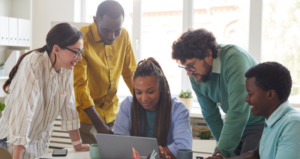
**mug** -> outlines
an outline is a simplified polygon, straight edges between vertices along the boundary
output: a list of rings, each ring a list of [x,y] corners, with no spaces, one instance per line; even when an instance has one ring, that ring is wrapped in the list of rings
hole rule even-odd
[[[177,159],[192,159],[193,158],[193,154],[192,150],[186,149],[179,149],[177,152]]]
[[[99,154],[99,149],[97,144],[91,144],[90,147],[90,158],[93,159],[101,159],[100,152]]]

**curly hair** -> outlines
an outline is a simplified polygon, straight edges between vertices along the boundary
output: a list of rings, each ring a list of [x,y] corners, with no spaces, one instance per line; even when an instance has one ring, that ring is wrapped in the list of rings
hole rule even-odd
[[[216,58],[217,56],[219,46],[213,33],[203,28],[199,28],[201,29],[192,30],[190,29],[181,35],[177,40],[173,42],[172,49],[172,59],[177,60],[184,64],[187,59],[196,58],[201,60],[208,56],[211,49],[213,58]]]
[[[161,146],[167,146],[167,138],[171,122],[171,110],[172,104],[170,90],[168,82],[164,73],[160,65],[154,58],[150,57],[150,58],[140,61],[133,76],[133,81],[139,77],[151,76],[155,76],[157,81],[159,82],[159,86],[161,91],[160,94],[160,98],[157,104],[156,119],[155,117],[154,132],[153,137],[156,138]],[[132,122],[130,132],[131,136],[146,136],[146,126],[147,122],[146,115],[146,111],[143,107],[138,101],[135,94],[135,89],[133,89],[133,102],[131,108],[131,120]]]
[[[292,81],[290,73],[288,69],[282,65],[276,62],[265,62],[252,67],[245,73],[245,77],[248,78],[255,77],[256,81],[256,85],[265,91],[273,90],[277,93],[278,97],[281,102],[285,102],[288,98],[290,94],[292,85]]]

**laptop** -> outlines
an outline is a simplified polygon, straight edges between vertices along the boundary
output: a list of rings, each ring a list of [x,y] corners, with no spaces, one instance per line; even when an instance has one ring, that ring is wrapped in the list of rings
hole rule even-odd
[[[159,155],[157,139],[155,138],[142,137],[128,136],[123,136],[108,134],[102,134],[96,133],[96,138],[101,158],[102,159],[132,159],[133,149],[132,151],[133,146],[138,152],[141,157],[146,159],[147,156],[152,154],[153,150],[157,153],[157,154],[154,159],[159,159]]]

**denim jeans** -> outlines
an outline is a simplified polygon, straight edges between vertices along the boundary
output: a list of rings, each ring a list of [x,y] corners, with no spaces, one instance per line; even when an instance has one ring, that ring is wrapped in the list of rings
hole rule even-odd
[[[5,139],[0,139],[0,146],[6,148],[4,149],[8,149],[7,146],[7,142],[6,144],[7,138],[3,138]]]

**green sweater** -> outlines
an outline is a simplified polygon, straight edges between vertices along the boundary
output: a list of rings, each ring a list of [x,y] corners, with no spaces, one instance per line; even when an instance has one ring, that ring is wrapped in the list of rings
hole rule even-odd
[[[218,142],[215,150],[220,149],[220,153],[225,157],[236,156],[234,152],[240,142],[245,126],[252,125],[264,124],[264,117],[255,117],[250,110],[249,104],[244,101],[247,95],[245,84],[246,79],[245,74],[248,69],[257,64],[255,60],[248,52],[237,46],[233,45],[220,45],[221,47],[218,53],[218,57],[214,59],[212,71],[210,75],[210,80],[205,83],[197,83],[191,75],[190,78],[192,87],[196,94],[199,103],[201,107],[203,116],[209,127],[213,135]],[[224,123],[221,117],[217,103],[221,103],[221,108],[226,115],[226,119]]]

